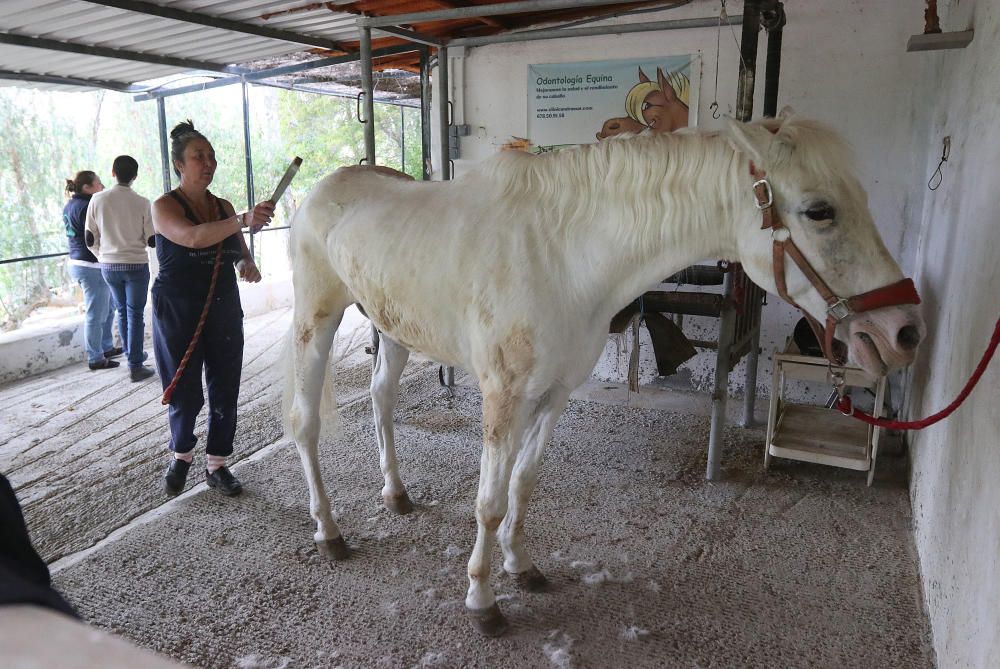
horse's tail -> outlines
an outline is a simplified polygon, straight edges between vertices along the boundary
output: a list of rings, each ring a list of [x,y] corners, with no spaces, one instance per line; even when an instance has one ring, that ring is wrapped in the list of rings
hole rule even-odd
[[[282,422],[285,439],[294,439],[294,433],[292,426],[291,415],[295,399],[295,385],[294,381],[295,367],[293,363],[293,332],[294,326],[290,326],[282,344],[282,351],[276,363],[283,378]],[[337,432],[340,425],[336,393],[332,370],[335,362],[331,354],[326,365],[320,401],[320,440],[332,438]]]

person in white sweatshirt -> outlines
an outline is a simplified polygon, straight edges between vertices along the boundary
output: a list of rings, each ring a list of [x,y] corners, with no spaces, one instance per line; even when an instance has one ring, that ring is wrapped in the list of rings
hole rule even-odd
[[[91,199],[86,218],[87,243],[98,259],[104,279],[110,288],[117,309],[119,329],[127,358],[131,380],[137,382],[153,377],[155,371],[142,364],[148,357],[144,350],[144,310],[147,300],[150,276],[147,248],[152,245],[154,235],[149,200],[132,191],[131,186],[137,176],[138,162],[130,156],[122,155],[114,159],[112,174],[118,183]]]

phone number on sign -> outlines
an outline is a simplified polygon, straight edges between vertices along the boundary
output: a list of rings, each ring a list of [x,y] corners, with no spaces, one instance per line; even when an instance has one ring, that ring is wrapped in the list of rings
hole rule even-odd
[[[541,112],[536,114],[536,118],[542,119],[549,118],[564,118],[566,113],[560,112]]]

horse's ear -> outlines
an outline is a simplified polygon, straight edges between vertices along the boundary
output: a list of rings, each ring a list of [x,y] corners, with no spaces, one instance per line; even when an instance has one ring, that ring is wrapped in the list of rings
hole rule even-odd
[[[656,75],[657,77],[657,84],[668,103],[676,101],[676,94],[673,88],[669,83],[661,67],[657,67]]]
[[[790,105],[786,105],[779,111],[777,116],[779,119],[786,120],[796,115],[795,111]]]
[[[642,71],[641,67],[638,68],[639,77],[639,81],[642,83],[649,83],[650,81],[649,77]]]
[[[765,128],[757,124],[744,123],[727,116],[725,117],[727,126],[727,134],[733,147],[743,153],[752,161],[758,165],[764,165],[764,157],[768,154],[768,150],[774,140],[773,134]]]

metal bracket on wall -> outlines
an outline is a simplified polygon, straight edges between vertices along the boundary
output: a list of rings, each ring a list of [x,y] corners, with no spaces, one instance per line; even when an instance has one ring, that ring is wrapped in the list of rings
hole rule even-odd
[[[449,139],[449,159],[455,159],[460,158],[460,144],[459,137],[471,135],[471,128],[469,124],[460,124],[458,125],[449,125],[448,129]]]

